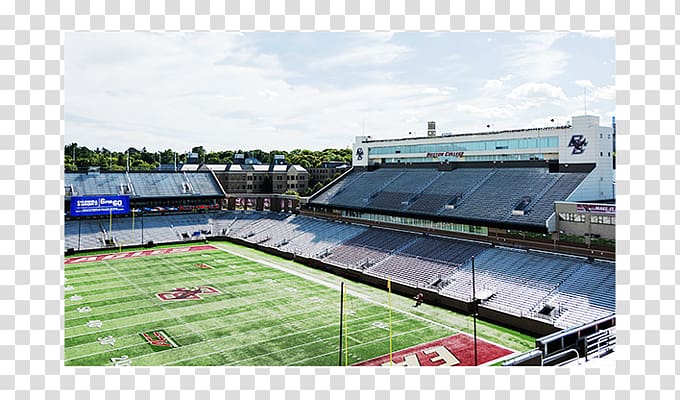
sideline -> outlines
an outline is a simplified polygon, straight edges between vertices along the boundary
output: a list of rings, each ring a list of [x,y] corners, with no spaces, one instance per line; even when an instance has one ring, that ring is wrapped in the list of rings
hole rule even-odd
[[[215,245],[221,251],[247,259],[254,262],[260,263],[279,270],[336,290],[340,291],[340,286],[325,281],[305,274],[262,259],[257,259],[230,249],[224,248],[219,245]],[[465,336],[474,337],[470,334],[459,330],[453,327],[429,319],[398,308],[393,308],[393,310],[403,314],[432,324]],[[363,300],[380,306],[384,308],[388,308],[388,306],[354,290],[348,289],[348,293]],[[519,352],[515,350],[482,338],[477,337],[478,340],[491,344],[512,352],[514,354]]]
[[[137,257],[174,254],[198,251],[211,250],[218,250],[218,248],[212,245],[201,245],[197,246],[182,247],[170,248],[166,248],[151,250],[144,250],[128,252],[114,253],[85,256],[73,257],[64,259],[64,265],[70,265],[91,262],[113,260]]]

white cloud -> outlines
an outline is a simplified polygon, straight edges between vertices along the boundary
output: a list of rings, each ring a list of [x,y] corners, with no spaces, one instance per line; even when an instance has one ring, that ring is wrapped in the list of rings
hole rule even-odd
[[[581,35],[591,38],[602,39],[610,39],[615,38],[615,31],[611,30],[607,30],[603,31],[592,31],[580,32]]]
[[[594,86],[592,82],[589,80],[576,80],[575,83],[578,86],[584,88],[591,88]]]
[[[494,80],[487,80],[483,87],[482,86],[482,90],[489,91],[495,91],[502,88],[503,86],[503,81],[498,79]]]
[[[509,98],[513,99],[534,100],[538,98],[560,100],[567,100],[567,97],[562,89],[556,86],[544,83],[529,82],[513,89],[508,96]]]
[[[615,85],[609,85],[603,87],[595,88],[592,92],[592,96],[597,100],[615,100],[616,94],[616,89]]]
[[[153,151],[171,148],[181,152],[201,144],[208,150],[241,149],[275,149],[347,147],[363,132],[376,138],[402,137],[410,131],[425,134],[427,121],[437,121],[438,131],[469,132],[484,131],[486,124],[493,123],[495,129],[525,128],[528,121],[537,121],[551,115],[568,115],[573,110],[582,110],[583,96],[575,89],[573,98],[566,97],[560,86],[571,85],[583,75],[570,76],[563,82],[526,79],[528,72],[502,68],[504,57],[484,71],[469,60],[475,58],[468,53],[442,49],[439,62],[403,65],[394,62],[417,52],[415,36],[409,37],[410,48],[394,43],[393,34],[364,34],[339,37],[338,42],[344,50],[332,57],[324,68],[359,65],[363,79],[351,85],[340,85],[325,75],[341,76],[343,68],[309,70],[284,58],[286,53],[264,45],[261,36],[216,34],[87,34],[67,34],[65,53],[65,85],[66,143],[75,142],[92,148],[101,147],[118,150],[133,146]],[[586,75],[593,82],[588,101],[589,111],[609,112],[613,109],[614,85]],[[513,61],[529,60],[528,47],[544,49],[558,39],[552,34],[550,39],[519,40],[521,56]],[[435,68],[445,68],[446,74],[432,74]],[[486,89],[480,91],[478,82],[482,82]],[[494,39],[490,46],[503,41]],[[315,35],[304,40],[317,40]],[[478,86],[470,88],[469,81]]]
[[[566,52],[554,48],[553,45],[566,34],[560,33],[529,33],[519,37],[517,46],[513,46],[507,49],[501,60],[510,68],[512,74],[527,80],[542,81],[548,81],[562,74],[570,57]]]
[[[445,87],[441,88],[431,87],[427,87],[422,89],[422,93],[426,95],[427,95],[449,96],[452,92],[455,92],[455,88]]]
[[[369,43],[350,48],[336,55],[315,61],[310,66],[314,68],[320,68],[325,69],[329,68],[350,67],[373,65],[389,65],[409,53],[409,49],[405,47],[385,42],[377,42],[375,43]]]

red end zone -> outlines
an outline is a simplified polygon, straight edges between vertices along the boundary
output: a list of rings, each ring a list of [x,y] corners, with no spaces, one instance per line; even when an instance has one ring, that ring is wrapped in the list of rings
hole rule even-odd
[[[65,258],[64,265],[107,260],[112,260],[136,257],[159,255],[174,254],[197,251],[210,250],[217,250],[217,248],[211,245],[201,245],[195,246],[173,248],[167,248],[155,250],[149,250],[130,252],[107,254],[92,256]]]
[[[458,334],[445,338],[392,353],[392,365],[415,366],[474,366],[474,355],[473,338],[465,334]],[[487,363],[512,353],[513,352],[483,340],[477,339],[477,356],[479,365]],[[356,364],[358,366],[390,366],[389,354]]]

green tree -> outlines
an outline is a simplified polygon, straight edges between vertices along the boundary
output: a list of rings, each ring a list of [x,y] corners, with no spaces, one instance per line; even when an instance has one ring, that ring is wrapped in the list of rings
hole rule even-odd
[[[197,153],[198,155],[199,162],[203,162],[205,159],[206,152],[202,145],[200,146],[196,146],[192,148],[191,152],[193,153]]]

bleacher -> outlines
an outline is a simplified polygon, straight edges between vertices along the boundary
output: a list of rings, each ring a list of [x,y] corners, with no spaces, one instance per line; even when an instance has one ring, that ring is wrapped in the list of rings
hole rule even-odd
[[[433,169],[426,169],[422,170],[416,170],[399,176],[392,181],[375,195],[368,204],[367,207],[375,209],[398,210],[402,210],[408,207],[410,203],[409,201],[414,197],[414,193],[418,193],[435,179],[439,177],[442,173]]]
[[[122,194],[121,186],[129,184],[125,173],[64,173],[65,186],[72,186],[74,191],[74,195],[82,196],[107,195],[117,195]]]
[[[535,227],[544,227],[548,219],[554,212],[554,202],[566,200],[587,175],[587,173],[550,173],[547,168],[461,168],[450,171],[438,171],[434,169],[410,168],[385,168],[372,171],[354,171],[321,194],[310,199],[310,205],[345,207],[379,213],[384,210],[401,211],[406,217],[410,214],[419,216],[428,215],[435,217],[444,216],[461,222],[472,221],[477,225],[481,220],[493,224],[502,222]],[[521,216],[513,213],[517,204],[525,201],[526,206]]]
[[[371,199],[372,195],[404,173],[401,169],[380,169],[372,172],[367,172],[356,178],[349,185],[343,185],[343,189],[329,199],[328,204],[334,205],[354,207],[365,207]]]
[[[325,258],[325,261],[349,267],[354,267],[365,268],[375,264],[383,260],[388,256],[408,243],[417,239],[415,234],[374,228],[366,231],[346,241],[342,244],[332,250],[330,255]]]
[[[351,186],[353,183],[364,175],[364,172],[358,171],[351,171],[341,179],[339,179],[336,183],[329,187],[325,187],[316,197],[319,202],[326,203],[330,201],[334,197],[338,194],[342,192],[345,188]]]
[[[475,242],[446,238],[429,236],[420,238],[408,247],[402,251],[403,254],[415,257],[429,259],[445,263],[461,265],[468,261],[470,257],[475,256],[485,249],[489,248],[490,245]]]
[[[144,229],[142,241],[141,218],[137,216],[133,225],[130,217],[112,218],[112,231],[109,235],[109,218],[80,220],[80,250],[106,248],[104,239],[112,238],[115,246],[147,242],[162,243],[199,240],[216,236],[226,236],[320,260],[344,268],[359,270],[366,274],[438,291],[440,295],[464,301],[471,301],[472,285],[470,256],[475,256],[477,294],[485,294],[480,306],[515,315],[549,321],[560,327],[569,327],[610,314],[615,310],[615,269],[612,263],[600,262],[589,263],[580,258],[494,247],[486,244],[463,240],[395,231],[284,213],[247,211],[216,211],[208,213],[168,215],[149,215],[144,217]],[[66,220],[65,246],[78,249],[78,220]],[[553,312],[543,313],[546,306]],[[193,236],[193,232],[201,232],[199,236]]]
[[[438,282],[444,277],[448,276],[456,271],[456,266],[452,264],[423,259],[402,254],[396,254],[366,269],[364,273],[382,278],[389,279],[409,285],[417,287],[426,287],[434,284]]]
[[[95,173],[65,173],[65,187],[73,187],[73,196],[101,195],[121,195],[126,194],[141,198],[150,197],[173,197],[194,195],[195,196],[220,196],[224,195],[214,177],[210,172],[196,172],[188,173],[166,172],[100,172]]]
[[[555,321],[556,326],[567,327],[581,324],[608,315],[614,311],[614,278],[615,270],[613,264],[602,262],[590,264],[579,258],[532,252],[519,251],[499,248],[490,248],[475,256],[475,278],[478,297],[482,298],[481,306],[520,316]],[[467,262],[456,274],[449,277],[442,293],[455,298],[471,298],[472,288],[471,262]],[[542,314],[546,304],[551,312]],[[478,295],[485,292],[485,296]]]
[[[599,262],[584,263],[579,270],[565,281],[551,298],[547,299],[546,303],[557,307],[560,312],[555,325],[561,328],[565,328],[589,322],[615,310],[615,269],[609,263]]]
[[[555,194],[574,191],[575,186],[560,185],[558,189],[554,187],[554,179],[561,174],[548,173],[547,169],[529,168],[509,168],[500,169],[476,190],[472,191],[468,196],[464,196],[455,208],[445,208],[440,215],[495,221],[495,222],[512,220],[518,223],[544,225],[546,220],[554,211]],[[513,210],[516,204],[525,197],[529,197],[534,206],[532,211],[523,215],[513,215]],[[573,178],[584,178],[585,174],[576,174],[568,179],[569,183],[577,183],[581,181]],[[538,194],[543,190],[543,195],[539,199]],[[566,197],[559,199],[564,201]]]
[[[304,232],[294,238],[287,244],[281,247],[281,249],[305,256],[316,258],[322,258],[331,253],[331,250],[342,243],[347,241],[366,231],[366,227],[359,226],[351,224],[329,224],[326,220],[312,227],[308,227]]]

